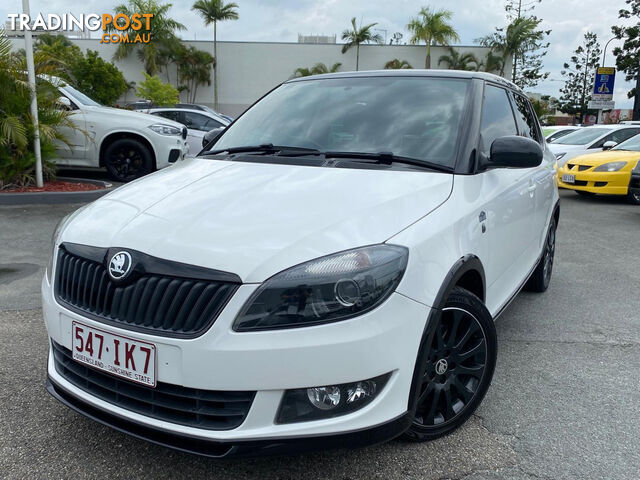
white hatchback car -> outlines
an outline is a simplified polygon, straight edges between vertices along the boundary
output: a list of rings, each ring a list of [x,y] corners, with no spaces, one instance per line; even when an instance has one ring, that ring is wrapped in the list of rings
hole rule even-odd
[[[402,435],[417,442],[450,433],[467,420],[483,398],[492,380],[498,344],[493,321],[524,286],[542,293],[550,283],[559,210],[553,155],[547,148],[529,100],[516,86],[494,75],[475,72],[412,70],[330,74],[287,81],[259,101],[223,132],[209,152],[114,191],[63,220],[53,234],[52,259],[42,283],[44,317],[50,341],[47,387],[50,393],[76,411],[119,430],[173,448],[216,457],[371,444]]]
[[[190,154],[195,155],[202,150],[203,138],[206,133],[214,129],[228,126],[231,122],[227,119],[217,114],[206,111],[181,108],[176,108],[164,107],[162,108],[154,108],[147,110],[150,114],[172,120],[186,126],[188,130],[187,140]]]
[[[618,144],[640,133],[640,126],[626,125],[598,125],[594,126],[581,128],[560,138],[554,140],[549,146],[552,152],[556,155],[559,166],[564,166],[568,160],[577,156],[609,149]]]
[[[182,124],[166,119],[156,119],[145,114],[103,106],[76,89],[58,79],[47,79],[57,86],[61,96],[58,102],[71,111],[71,118],[76,128],[59,127],[69,144],[57,141],[57,157],[54,161],[58,166],[77,167],[104,167],[114,180],[125,182],[135,179],[183,159],[189,150],[186,141],[187,131]]]

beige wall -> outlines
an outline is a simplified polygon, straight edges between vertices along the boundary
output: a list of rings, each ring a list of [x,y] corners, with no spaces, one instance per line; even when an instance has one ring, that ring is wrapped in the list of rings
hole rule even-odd
[[[335,44],[264,43],[252,42],[218,42],[218,73],[220,112],[234,116],[239,114],[248,106],[277,85],[291,77],[297,67],[310,67],[319,61],[329,66],[337,62],[343,63],[340,71],[355,70],[356,53],[354,48],[342,55],[341,51],[342,45]],[[394,45],[361,45],[360,50],[360,70],[382,69],[387,61],[396,58],[407,61],[415,68],[423,68],[426,55],[426,46]],[[113,62],[122,70],[126,80],[139,82],[144,79],[141,72],[143,68],[136,55],[132,55],[124,60]],[[88,49],[97,50],[104,59],[112,59],[116,46],[109,44],[100,44],[96,38],[71,40],[84,50]],[[196,102],[213,105],[213,86],[201,85],[198,89]],[[455,47],[462,52],[473,52],[481,61],[486,55],[488,48],[474,46]],[[213,54],[213,41],[188,41],[184,43]],[[432,66],[436,69],[439,57],[447,52],[446,47],[432,47]],[[23,48],[23,39],[12,39],[15,48]],[[133,91],[127,94],[126,102],[137,98]],[[175,69],[170,69],[170,82],[175,83]],[[510,72],[510,63],[505,67],[505,72]],[[166,82],[166,76],[164,72],[159,75]],[[124,103],[125,98],[119,100]]]

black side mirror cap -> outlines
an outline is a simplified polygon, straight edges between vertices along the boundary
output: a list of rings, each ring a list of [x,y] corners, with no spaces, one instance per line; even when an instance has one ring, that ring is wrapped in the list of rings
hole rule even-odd
[[[217,127],[204,134],[202,141],[202,145],[203,149],[207,147],[211,143],[215,142],[225,129],[227,127]]]
[[[542,163],[543,157],[543,150],[539,143],[529,138],[513,135],[515,136],[505,136],[495,139],[491,145],[489,158],[481,162],[482,169],[495,168],[530,168],[538,166]]]

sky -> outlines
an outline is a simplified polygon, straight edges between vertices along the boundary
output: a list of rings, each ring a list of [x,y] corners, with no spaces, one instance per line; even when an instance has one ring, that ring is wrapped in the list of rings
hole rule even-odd
[[[297,42],[297,34],[340,34],[349,24],[351,18],[355,17],[365,23],[376,23],[380,34],[389,38],[395,32],[402,32],[406,41],[409,37],[405,26],[422,6],[450,9],[453,13],[452,23],[458,32],[462,45],[473,45],[476,39],[492,32],[496,26],[505,26],[504,0],[423,0],[284,0],[234,0],[238,5],[239,20],[223,22],[218,25],[218,39],[233,41],[260,41]],[[550,47],[544,61],[544,70],[550,72],[549,78],[530,91],[557,96],[563,84],[563,62],[567,62],[587,31],[597,33],[602,48],[612,37],[611,26],[630,22],[618,19],[618,10],[625,7],[625,0],[542,0],[532,13],[543,19],[542,28],[552,30],[549,37]],[[124,0],[84,0],[80,11],[76,0],[30,0],[32,14],[43,13],[108,13]],[[183,39],[212,39],[212,28],[204,26],[203,22],[191,8],[193,1],[172,0],[171,17],[187,26],[187,30],[178,33]],[[614,95],[617,108],[633,108],[626,94],[633,86],[624,81],[624,74],[617,74]],[[0,16],[7,20],[9,14],[22,12],[22,2],[18,0],[2,0],[0,7]],[[614,66],[613,48],[621,43],[613,39],[607,50],[606,66]]]

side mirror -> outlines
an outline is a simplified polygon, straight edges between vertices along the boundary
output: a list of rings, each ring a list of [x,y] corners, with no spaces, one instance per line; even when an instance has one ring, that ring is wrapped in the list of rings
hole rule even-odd
[[[225,127],[217,127],[204,134],[202,141],[202,147],[205,148],[211,143],[215,142],[225,129]]]
[[[65,110],[71,110],[72,106],[71,101],[66,97],[62,96],[57,99],[57,103]]]
[[[535,141],[526,137],[516,136],[506,136],[495,139],[491,146],[489,158],[484,161],[482,166],[486,168],[532,168],[540,165],[543,158],[543,151],[540,145]]]
[[[610,140],[605,142],[602,147],[603,150],[609,150],[616,146],[618,143]]]

